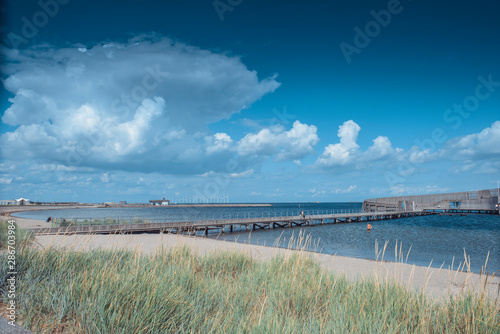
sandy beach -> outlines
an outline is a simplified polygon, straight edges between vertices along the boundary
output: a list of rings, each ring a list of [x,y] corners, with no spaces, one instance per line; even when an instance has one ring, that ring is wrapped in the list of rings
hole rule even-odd
[[[352,279],[361,279],[374,276],[378,281],[395,280],[413,289],[422,289],[432,296],[441,297],[451,294],[456,295],[462,291],[471,290],[478,292],[483,291],[484,286],[491,295],[498,295],[500,287],[500,277],[488,278],[485,285],[485,275],[476,274],[444,268],[440,269],[386,261],[377,261],[311,252],[307,252],[326,270],[339,274],[343,274]],[[298,251],[287,249],[231,242],[200,237],[193,237],[169,234],[135,234],[133,235],[37,235],[35,241],[34,246],[45,249],[49,247],[67,248],[77,251],[86,251],[94,249],[119,249],[136,250],[145,254],[150,254],[162,249],[168,250],[174,247],[183,245],[187,246],[200,255],[223,251],[237,251],[248,255],[255,259],[265,261],[277,255],[288,256]],[[38,220],[12,217],[21,228],[29,229],[43,227],[49,227],[50,223]],[[394,254],[387,251],[385,258],[390,260],[394,258]],[[1,219],[9,219],[5,216]]]

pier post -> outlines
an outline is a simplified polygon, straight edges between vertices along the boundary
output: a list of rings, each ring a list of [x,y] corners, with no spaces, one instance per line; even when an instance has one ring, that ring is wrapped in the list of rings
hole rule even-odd
[[[233,226],[231,223],[230,227],[230,231],[232,234],[233,230]]]
[[[208,227],[205,227],[204,234],[205,237],[209,236],[208,235]]]

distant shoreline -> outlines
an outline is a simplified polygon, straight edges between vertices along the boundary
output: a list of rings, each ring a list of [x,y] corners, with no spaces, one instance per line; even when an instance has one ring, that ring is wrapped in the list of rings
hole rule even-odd
[[[24,212],[33,211],[51,210],[70,209],[93,208],[103,207],[99,205],[24,205],[20,206],[19,204],[15,206],[0,206],[0,216],[11,216],[12,213]]]
[[[0,217],[12,217],[18,219],[22,217],[11,216],[14,213],[19,213],[31,211],[56,210],[73,209],[98,208],[162,208],[197,207],[272,207],[272,204],[263,204],[253,203],[245,204],[239,203],[241,204],[174,204],[166,206],[162,206],[131,204],[121,204],[104,206],[100,204],[68,205],[34,205],[12,206],[0,206]],[[30,220],[41,221],[45,221],[40,219],[32,219]]]

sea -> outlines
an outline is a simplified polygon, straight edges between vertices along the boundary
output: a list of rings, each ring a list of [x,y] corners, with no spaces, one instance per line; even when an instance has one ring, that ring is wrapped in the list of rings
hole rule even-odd
[[[248,231],[242,229],[229,233],[212,232],[208,237],[237,242],[288,248],[296,248],[298,241],[305,242],[308,250],[328,254],[375,260],[380,259],[391,261],[400,260],[415,265],[467,270],[478,273],[482,270],[491,274],[500,270],[500,215],[468,214],[464,215],[434,215],[377,221],[371,222],[372,230],[367,232],[366,222],[317,225],[292,228],[285,228]],[[108,208],[87,208],[20,212],[12,215],[19,217],[45,220],[50,216],[54,218],[119,218],[124,221],[131,218],[158,221],[176,221],[297,215],[303,210],[305,215],[360,211],[362,203],[271,203],[271,206],[254,207],[142,207]],[[465,261],[469,266],[462,267]]]

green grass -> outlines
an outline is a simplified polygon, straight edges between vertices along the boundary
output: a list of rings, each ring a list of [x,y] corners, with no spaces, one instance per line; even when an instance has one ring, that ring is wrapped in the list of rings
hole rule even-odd
[[[10,232],[10,236],[15,236],[15,244],[12,245],[13,238],[11,238],[11,246],[15,246],[16,250],[30,244],[33,238],[33,233],[25,229],[20,229],[16,223],[12,224],[8,223],[8,221],[0,221],[0,249],[7,249],[9,240],[8,235],[9,237],[9,230],[14,231],[16,232]],[[16,227],[13,230],[12,226]],[[9,225],[11,228],[9,229]]]
[[[237,252],[214,253],[207,256],[196,255],[187,248],[179,248],[150,255],[127,251],[101,251],[79,252],[53,249],[41,250],[25,248],[17,255],[18,269],[18,314],[24,326],[38,333],[211,333],[496,333],[500,331],[499,299],[492,300],[484,294],[465,294],[442,301],[438,301],[394,283],[368,279],[352,281],[325,271],[303,251],[289,257],[278,257],[262,263]],[[0,275],[3,299],[5,303],[6,261],[2,257]]]

